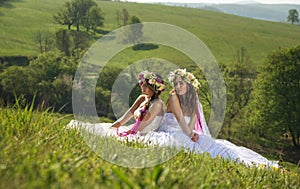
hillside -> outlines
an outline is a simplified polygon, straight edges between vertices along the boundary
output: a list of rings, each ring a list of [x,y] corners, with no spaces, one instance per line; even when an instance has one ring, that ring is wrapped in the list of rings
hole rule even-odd
[[[295,9],[300,10],[300,5],[294,5],[284,4],[278,5],[274,4],[269,5],[265,4],[259,4],[239,5],[227,5],[223,4],[225,5],[217,5],[216,7],[220,9],[221,12],[248,17],[251,18],[265,20],[281,22],[287,22],[288,11],[291,9]]]
[[[300,5],[292,4],[264,4],[253,1],[240,1],[242,2],[237,2],[234,4],[223,4],[189,3],[162,3],[164,4],[172,6],[181,6],[186,7],[197,8],[214,11],[226,13],[241,16],[250,18],[270,21],[281,22],[287,22],[288,11],[291,9],[295,9],[300,10]]]
[[[90,105],[85,103],[95,99],[97,105],[106,115],[110,115],[109,105],[114,99],[111,87],[119,72],[121,66],[127,66],[135,61],[155,57],[163,58],[175,63],[187,64],[190,60],[186,55],[171,47],[151,44],[154,48],[139,50],[128,48],[123,50],[110,59],[113,69],[99,74],[98,66],[88,64],[82,64],[87,72],[83,72],[85,80],[77,82],[72,78],[77,67],[77,58],[61,56],[57,53],[42,54],[28,67],[0,65],[1,77],[0,119],[0,189],[15,188],[173,188],[298,188],[300,184],[298,166],[288,161],[286,154],[277,153],[278,149],[290,141],[277,145],[284,140],[279,137],[277,141],[260,140],[265,144],[273,143],[275,150],[269,149],[267,145],[262,148],[254,142],[248,142],[246,147],[251,147],[270,160],[282,160],[279,168],[272,167],[268,168],[262,165],[251,167],[218,157],[212,159],[208,153],[198,154],[181,150],[169,159],[149,167],[137,168],[120,166],[115,160],[130,162],[138,161],[144,163],[145,157],[143,149],[149,146],[134,142],[122,142],[116,138],[90,134],[84,135],[84,131],[66,126],[74,116],[71,109],[72,103],[71,89],[75,86],[83,90],[83,103],[78,105],[84,110]],[[219,62],[230,63],[236,59],[238,49],[245,47],[254,63],[258,65],[269,52],[279,47],[288,47],[299,44],[300,38],[299,33],[300,27],[286,24],[254,20],[226,14],[204,10],[158,5],[97,1],[105,15],[105,22],[101,32],[94,35],[91,32],[89,37],[95,40],[102,35],[117,28],[116,11],[126,8],[131,15],[135,15],[145,22],[161,22],[176,25],[183,28],[199,37],[212,51]],[[63,5],[66,0],[11,0],[0,4],[0,59],[4,56],[38,56],[38,50],[35,40],[38,31],[55,35],[56,30],[67,27],[55,24],[52,17]],[[98,84],[104,84],[95,87],[95,98],[85,97],[90,91],[87,87],[94,81],[93,73],[100,75]],[[150,157],[152,161],[156,155],[163,157],[169,156],[167,152],[158,146],[150,149],[155,155]],[[92,56],[97,62],[99,57],[110,50],[110,46],[104,46]],[[108,153],[114,158],[109,160],[101,156],[97,150]],[[1,106],[9,97],[10,92],[14,102]],[[132,149],[142,149],[140,153],[133,157]],[[126,86],[127,82],[122,82],[131,77],[121,77],[121,85]],[[113,118],[107,116],[98,119],[108,122]],[[29,95],[36,98],[28,104]],[[68,106],[70,111],[64,112],[60,110]],[[58,113],[54,110],[51,105],[59,107]],[[167,71],[166,67],[161,66],[157,69]],[[114,152],[120,150],[124,153],[118,154]],[[24,87],[26,94],[22,96]],[[94,143],[89,147],[88,142]],[[169,96],[166,91],[163,95]],[[194,68],[186,66],[189,70]],[[135,93],[135,88],[130,95]],[[89,112],[83,111],[84,115]]]
[[[159,5],[119,2],[109,2],[97,1],[102,10],[105,14],[104,31],[111,31],[117,28],[116,11],[126,8],[131,15],[136,15],[144,22],[160,22],[172,24],[183,28],[194,34],[202,40],[210,49],[218,61],[227,63],[235,61],[237,50],[242,47],[246,48],[253,62],[257,64],[261,62],[269,52],[280,47],[289,47],[299,44],[300,38],[299,34],[300,30],[299,26],[250,19],[211,11],[180,7],[174,7]],[[36,56],[38,53],[37,47],[34,41],[37,31],[48,31],[54,33],[57,29],[62,27],[53,22],[52,15],[58,11],[63,5],[65,1],[53,0],[36,1],[30,0],[14,1],[2,4],[0,8],[0,36],[1,40],[0,49],[0,56],[11,56],[19,55]],[[164,49],[160,49],[151,52],[147,52],[147,56],[153,56],[158,53],[165,56]]]
[[[151,167],[136,169],[132,168],[122,167],[104,160],[96,153],[89,148],[79,131],[64,128],[70,118],[58,116],[49,112],[38,112],[34,111],[28,105],[24,110],[15,105],[14,109],[0,108],[0,122],[2,125],[0,128],[0,181],[0,188],[104,188],[296,188],[300,185],[299,176],[299,171],[296,166],[285,162],[283,168],[277,169],[263,169],[263,165],[259,168],[251,168],[238,164],[233,161],[223,160],[219,158],[213,159],[207,154],[198,154],[188,153],[181,151],[170,160],[164,163]],[[103,138],[99,137],[97,141],[98,146],[103,147]],[[110,144],[121,141],[111,138],[111,140],[105,139]],[[132,153],[128,150],[128,154]]]

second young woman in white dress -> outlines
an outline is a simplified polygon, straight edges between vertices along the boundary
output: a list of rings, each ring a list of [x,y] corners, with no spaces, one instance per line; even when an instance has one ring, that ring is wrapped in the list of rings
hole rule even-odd
[[[243,147],[237,146],[226,140],[212,138],[211,136],[205,120],[201,104],[198,98],[196,91],[199,86],[199,82],[192,73],[188,72],[184,69],[178,69],[170,73],[169,82],[173,85],[174,89],[170,92],[170,96],[167,102],[167,111],[159,131],[167,132],[181,143],[176,143],[188,150],[198,153],[208,152],[213,158],[220,156],[223,158],[232,160],[243,163],[250,166],[256,165],[258,166],[262,164],[265,165],[278,167],[277,162],[271,161],[250,149]]]

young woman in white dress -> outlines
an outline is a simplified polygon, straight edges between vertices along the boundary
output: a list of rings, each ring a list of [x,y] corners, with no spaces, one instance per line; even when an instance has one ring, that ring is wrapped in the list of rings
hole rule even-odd
[[[117,128],[118,133],[122,136],[130,134],[135,134],[138,132],[145,134],[151,131],[155,131],[157,130],[164,115],[164,104],[159,97],[161,93],[165,90],[165,86],[161,76],[155,73],[147,71],[139,73],[138,78],[139,85],[142,93],[136,100],[123,116],[113,123],[111,127],[113,128]],[[127,131],[120,134],[119,131],[120,126],[125,125],[133,116],[136,120],[134,125]]]
[[[214,158],[218,156],[240,162],[250,166],[255,165],[259,166],[260,164],[278,167],[278,163],[273,161],[268,160],[259,154],[248,148],[237,146],[226,140],[216,139],[212,138],[205,120],[201,104],[198,98],[196,91],[199,87],[199,82],[192,73],[188,72],[184,69],[178,69],[170,73],[169,82],[173,85],[174,89],[170,92],[170,96],[167,102],[167,108],[165,116],[160,128],[160,131],[167,132],[176,139],[178,146],[184,147],[184,149],[192,151],[196,153],[202,153],[207,152]]]
[[[144,142],[150,145],[182,149],[196,153],[201,153],[208,152],[214,158],[218,156],[240,162],[250,166],[256,165],[258,166],[262,165],[278,167],[278,163],[268,160],[259,154],[247,148],[237,146],[230,142],[225,140],[217,139],[212,138],[205,120],[201,104],[198,98],[196,91],[199,87],[199,83],[192,73],[188,72],[184,69],[178,69],[170,73],[169,82],[175,87],[170,91],[170,96],[167,102],[167,109],[165,114],[163,101],[158,97],[165,88],[164,82],[159,75],[152,72],[145,71],[140,73],[138,78],[142,93],[136,100],[123,116],[113,123],[102,123],[92,124],[73,120],[69,123],[69,127],[78,127],[83,128],[92,133],[97,135],[109,137],[114,136],[120,139],[131,140],[139,142]],[[133,116],[135,119],[135,123],[127,126],[125,125]]]
[[[150,132],[156,131],[160,125],[164,115],[164,103],[160,98],[160,94],[164,91],[166,87],[162,78],[159,74],[152,72],[144,71],[138,74],[138,80],[141,91],[142,94],[138,97],[130,108],[125,112],[123,116],[113,123],[98,123],[94,124],[90,123],[82,122],[76,120],[72,120],[68,125],[69,127],[82,128],[92,133],[102,136],[117,136],[124,137],[129,135],[132,136],[137,134],[141,135],[145,135]],[[126,125],[127,122],[134,117],[135,121],[135,124]]]

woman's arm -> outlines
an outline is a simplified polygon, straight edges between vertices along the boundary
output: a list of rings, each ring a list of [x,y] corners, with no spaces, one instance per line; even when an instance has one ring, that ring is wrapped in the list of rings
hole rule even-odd
[[[154,119],[157,115],[163,111],[163,105],[161,101],[159,100],[158,100],[151,105],[150,106],[138,128],[138,131],[141,131],[149,125]]]
[[[118,120],[113,123],[111,127],[115,127],[117,128],[127,123],[133,116],[134,111],[139,107],[141,103],[145,101],[146,97],[145,95],[140,95],[129,109],[125,112],[123,116],[118,119]]]
[[[194,113],[191,117],[190,121],[188,125],[191,130],[194,130],[195,128],[196,123],[197,119],[196,113],[195,115]]]
[[[189,125],[189,128],[193,131],[195,129],[195,125],[197,120],[197,118],[196,114],[192,114],[194,115],[192,116],[190,121],[188,125]],[[194,133],[191,139],[191,140],[195,142],[199,139],[199,135],[196,133]]]
[[[190,137],[192,137],[194,133],[193,134],[193,129],[191,129],[189,125],[186,122],[184,118],[184,117],[180,104],[180,102],[176,94],[171,94],[168,101],[168,110],[173,113],[176,119],[177,120],[180,127],[183,131],[184,133]],[[191,124],[191,121],[190,122]]]

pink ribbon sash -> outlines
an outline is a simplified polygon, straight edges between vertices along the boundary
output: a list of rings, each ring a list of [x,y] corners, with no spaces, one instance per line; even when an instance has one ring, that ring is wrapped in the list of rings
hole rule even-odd
[[[136,118],[136,121],[134,125],[131,130],[120,133],[119,132],[117,127],[117,135],[121,136],[122,137],[127,136],[131,134],[131,135],[135,135],[137,132],[138,128],[144,117],[146,113],[146,106],[145,108],[140,110],[141,115],[140,116],[137,120]]]
[[[197,111],[196,109],[197,115],[197,121],[195,125],[195,131],[199,134],[204,134],[203,129],[200,118],[200,108],[198,103],[200,102],[197,102],[198,106]]]

